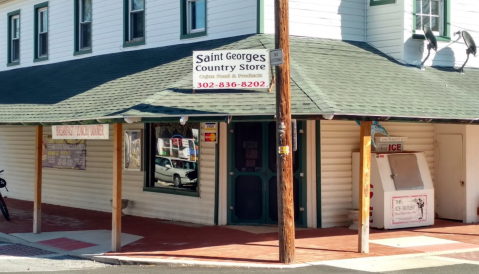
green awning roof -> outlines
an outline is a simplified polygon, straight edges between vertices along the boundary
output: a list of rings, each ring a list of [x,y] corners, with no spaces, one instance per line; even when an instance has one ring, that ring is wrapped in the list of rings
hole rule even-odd
[[[72,121],[82,121],[137,116],[159,119],[182,116],[213,117],[235,116],[270,117],[275,114],[275,93],[262,90],[199,90],[192,94],[192,50],[274,48],[274,37],[270,35],[248,35],[209,41],[104,55],[47,65],[16,69],[0,72],[0,123],[56,123]],[[469,68],[463,76],[451,68],[428,68],[422,71],[417,68],[400,64],[366,43],[311,38],[291,37],[291,52],[292,114],[299,116],[320,116],[325,113],[341,116],[359,116],[472,120],[479,119],[479,96],[477,90],[479,83],[479,70]]]

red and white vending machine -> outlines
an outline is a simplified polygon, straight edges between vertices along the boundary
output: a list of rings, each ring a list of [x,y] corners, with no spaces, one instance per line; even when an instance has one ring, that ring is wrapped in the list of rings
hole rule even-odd
[[[391,229],[434,225],[434,189],[427,161],[424,152],[414,152],[400,151],[394,152],[380,151],[376,151],[371,153],[371,164],[370,217],[370,227],[383,229]],[[359,152],[353,152],[352,156],[353,168],[353,207],[357,209],[359,205],[359,172],[360,156]],[[395,145],[390,146],[394,141],[389,140],[389,144],[385,144],[377,140],[376,143],[378,149],[389,147],[397,148],[399,143],[401,148],[403,147],[402,142],[399,142]]]

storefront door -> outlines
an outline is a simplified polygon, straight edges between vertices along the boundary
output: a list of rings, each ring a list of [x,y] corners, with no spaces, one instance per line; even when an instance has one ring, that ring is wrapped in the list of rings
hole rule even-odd
[[[276,156],[277,151],[276,140],[276,122],[247,122],[243,123],[234,123],[229,126],[229,177],[228,184],[229,192],[228,202],[229,210],[228,219],[230,224],[276,224],[278,220],[277,199],[277,179]],[[303,135],[303,125],[298,122],[298,149],[293,154],[293,166],[294,178],[293,182],[294,210],[296,225],[301,226],[305,225],[305,208],[303,196],[306,192],[304,176],[305,172],[304,168]]]

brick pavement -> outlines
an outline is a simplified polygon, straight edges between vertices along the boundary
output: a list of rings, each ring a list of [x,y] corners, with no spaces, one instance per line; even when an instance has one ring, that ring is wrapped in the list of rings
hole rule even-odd
[[[231,228],[227,226],[205,226],[191,225],[133,216],[124,216],[122,220],[122,232],[145,237],[123,247],[121,253],[107,253],[113,256],[127,256],[133,258],[212,261],[246,263],[265,263],[269,264],[278,262],[278,245],[277,234],[273,232],[259,233],[252,233]],[[370,243],[370,254],[363,254],[357,253],[357,232],[343,227],[321,229],[302,229],[296,231],[296,263],[365,257],[407,254],[420,254],[424,251]],[[42,227],[44,232],[111,229],[111,214],[107,213],[45,204],[42,209],[43,218]],[[370,240],[420,236],[425,236],[451,240],[463,243],[467,246],[479,245],[479,224],[466,224],[436,219],[436,225],[428,227],[392,230],[387,231],[371,229]],[[32,213],[33,203],[8,198],[7,202],[12,218],[11,222],[0,221],[0,232],[7,233],[27,233],[32,231]]]

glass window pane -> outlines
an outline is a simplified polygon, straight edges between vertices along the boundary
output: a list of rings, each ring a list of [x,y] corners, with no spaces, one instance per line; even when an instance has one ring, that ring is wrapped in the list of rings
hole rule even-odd
[[[91,25],[90,23],[80,24],[80,48],[90,48],[91,46]]]
[[[423,26],[431,27],[430,20],[431,17],[429,16],[423,16]]]
[[[420,15],[416,15],[416,30],[422,30],[422,16]]]
[[[12,37],[16,39],[20,37],[20,31],[19,18],[14,18],[13,20],[12,27],[13,25]]]
[[[431,30],[437,32],[439,32],[439,17],[431,17]]]
[[[205,17],[206,13],[205,11],[206,5],[204,0],[200,0],[202,1],[196,1],[191,3],[191,21],[192,25],[191,28],[192,30],[199,29],[204,29],[205,27]]]
[[[11,61],[17,61],[19,60],[20,48],[20,41],[19,39],[12,41],[12,56]]]
[[[81,17],[81,22],[90,22],[91,20],[92,11],[91,8],[91,0],[82,0],[81,13],[80,19]]]
[[[416,13],[421,14],[422,12],[422,8],[421,10],[422,4],[420,0],[416,0]]]
[[[429,14],[430,12],[430,0],[423,0],[422,3],[422,13],[425,14]]]
[[[135,39],[144,37],[144,12],[137,12],[131,14],[131,25],[132,31],[131,35],[132,35],[131,39]]]
[[[139,10],[143,10],[144,8],[144,0],[131,0],[131,9],[132,11]]]
[[[439,15],[439,1],[432,1],[431,4],[431,14],[434,15]]]
[[[186,125],[161,123],[153,126],[152,134],[154,135],[154,144],[152,150],[155,165],[152,173],[151,186],[163,188],[178,189],[188,191],[197,192],[199,180],[198,173],[198,166],[197,162],[199,159],[198,151],[199,143],[199,123],[187,123]]]
[[[40,27],[39,29],[40,33],[47,32],[48,30],[48,15],[47,10],[44,10],[39,13],[39,19]]]
[[[260,171],[263,167],[262,157],[263,155],[263,140],[262,123],[258,122],[253,122],[249,123],[235,123],[235,142],[234,146],[235,152],[235,166],[238,171],[243,172],[256,172]]]
[[[46,33],[42,33],[44,34],[40,34],[39,39],[39,57],[42,56],[46,56],[48,53],[48,34]]]

